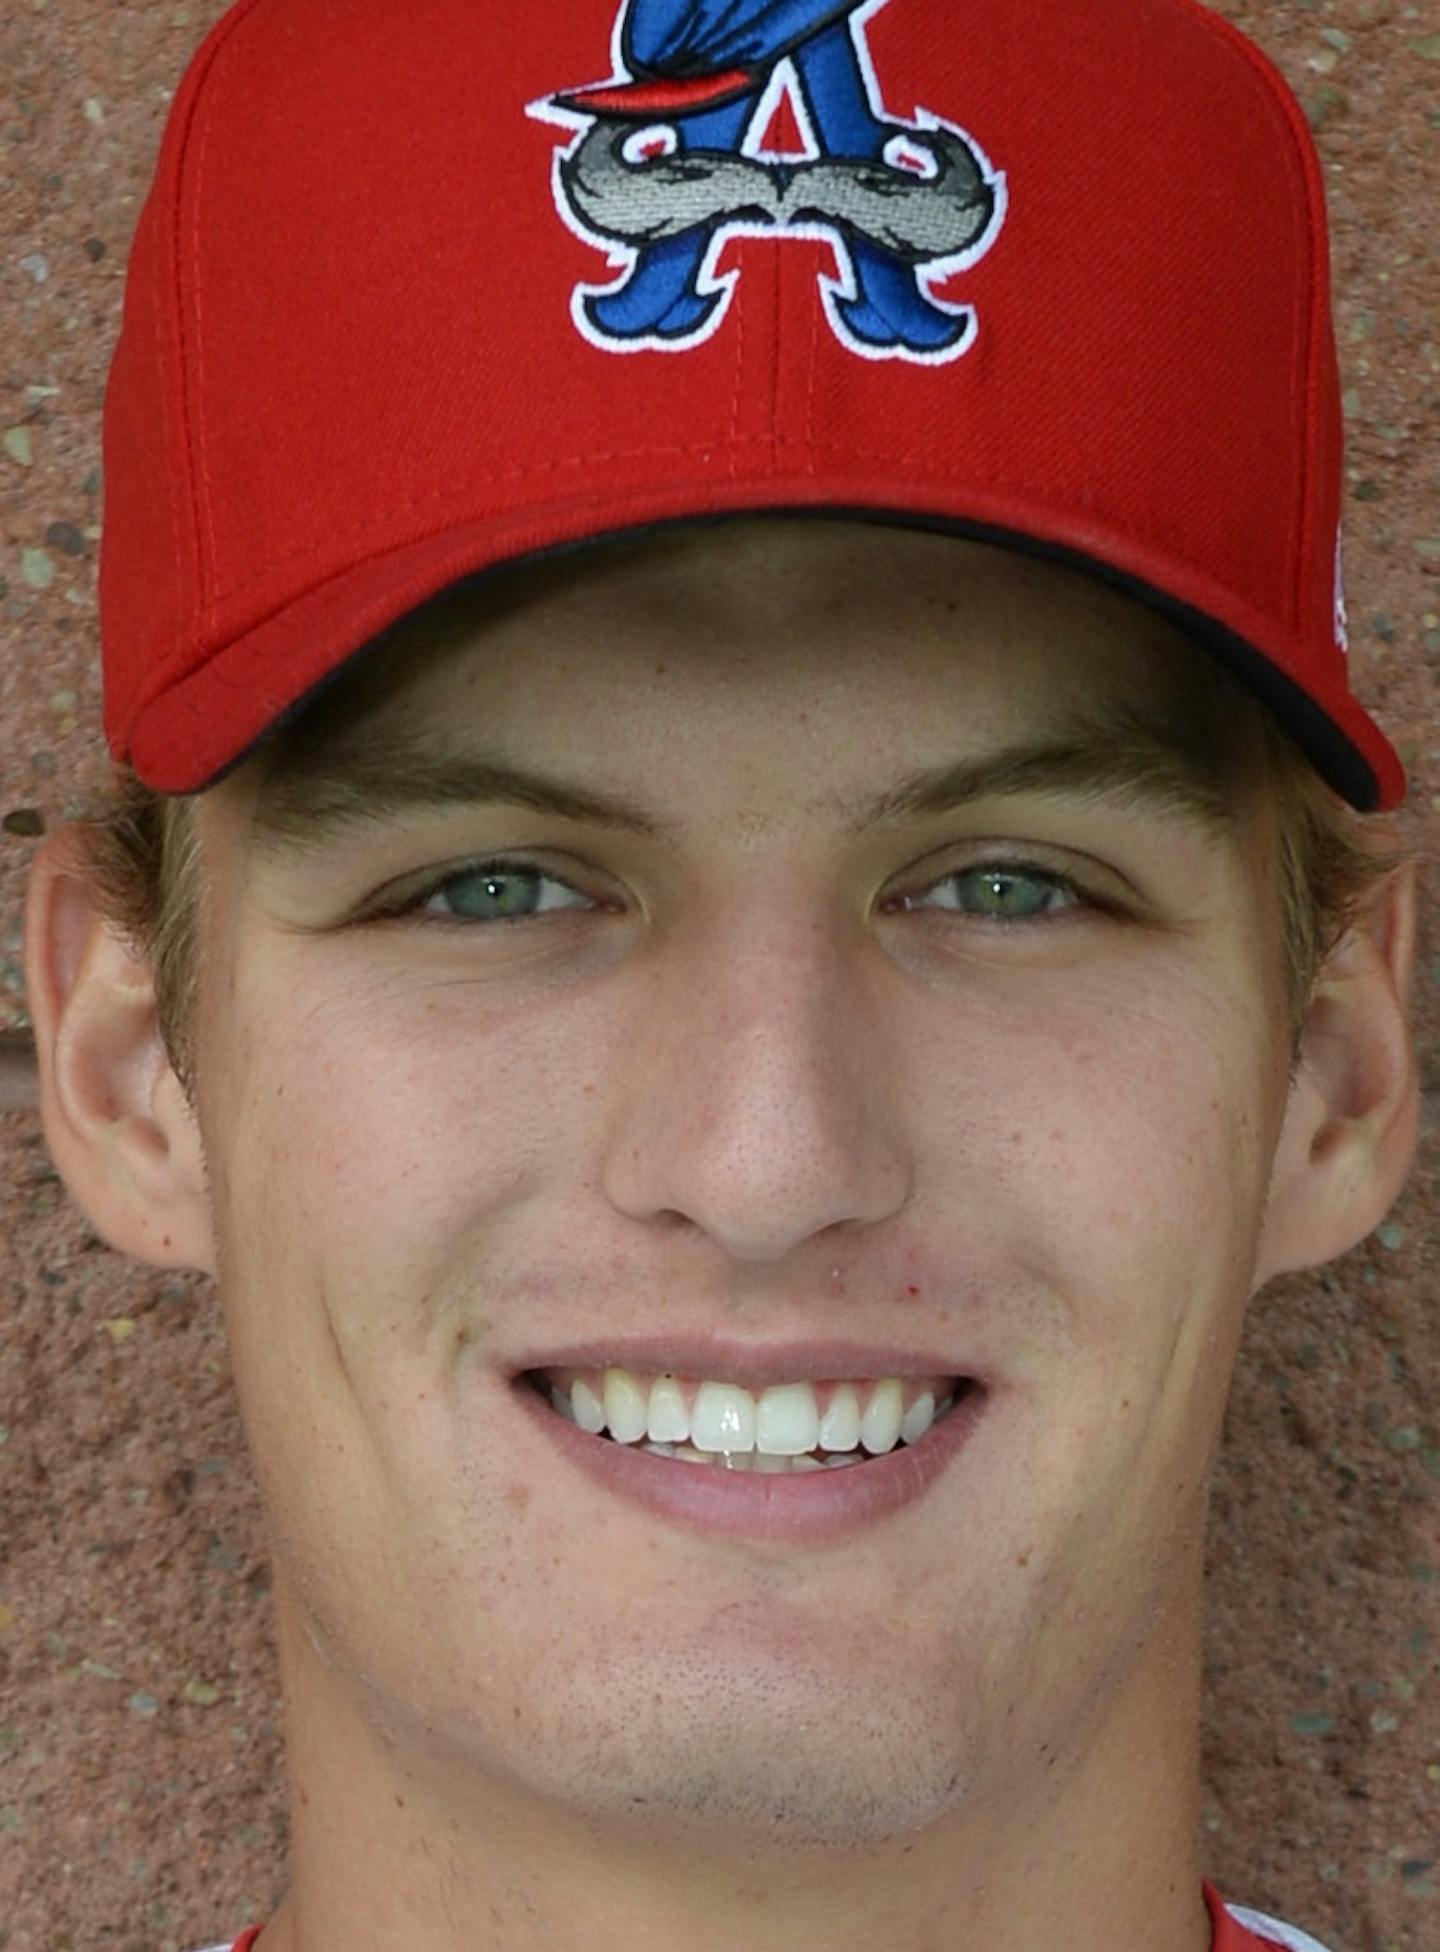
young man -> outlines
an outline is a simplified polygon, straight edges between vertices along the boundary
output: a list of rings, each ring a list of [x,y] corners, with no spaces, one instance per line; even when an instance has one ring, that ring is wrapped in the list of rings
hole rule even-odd
[[[31,888],[27,974],[54,1157],[97,1229],[132,1255],[216,1274],[272,1541],[291,1783],[294,1880],[260,1952],[839,1948],[1314,1952],[1305,1933],[1225,1904],[1198,1860],[1199,1636],[1206,1494],[1245,1304],[1269,1277],[1344,1253],[1385,1214],[1414,1148],[1417,1097],[1405,1016],[1414,895],[1350,814],[1397,804],[1399,763],[1347,689],[1338,572],[1340,429],[1318,172],[1293,101],[1248,43],[1188,0],[1002,0],[981,19],[942,1],[485,11],[460,0],[242,0],[205,43],[180,91],[136,245],[108,409],[104,609],[108,736],[128,777],[109,824],[47,842]]]

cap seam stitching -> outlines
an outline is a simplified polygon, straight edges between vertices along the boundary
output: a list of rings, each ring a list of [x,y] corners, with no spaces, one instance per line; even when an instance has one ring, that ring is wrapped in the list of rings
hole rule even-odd
[[[215,529],[213,483],[208,458],[208,441],[203,380],[205,353],[203,281],[201,274],[201,211],[207,161],[215,124],[220,88],[218,77],[204,97],[192,203],[191,245],[193,256],[197,412],[195,434],[199,473],[202,489],[200,498],[205,542],[211,574],[207,585],[204,555],[198,565],[197,608],[199,629],[215,620],[222,597],[219,587],[219,563]],[[229,32],[216,41],[206,73],[208,78],[216,75],[222,53],[233,43],[237,28],[264,4],[264,0],[249,0],[230,15]]]
[[[197,471],[204,471],[202,428],[204,423],[203,356],[197,315],[195,320],[193,381],[186,356],[187,320],[182,244],[187,186],[187,163],[197,137],[197,122],[209,119],[214,93],[206,90],[222,50],[240,22],[260,0],[241,0],[241,5],[218,23],[184,83],[191,92],[175,144],[173,219],[168,227],[171,256],[176,345],[175,405],[179,437],[175,444],[191,492],[189,511],[194,539],[195,625],[204,625],[206,572],[199,512],[194,505]],[[185,613],[179,518],[172,499],[172,517],[177,543],[177,600],[181,619]],[[161,387],[166,428],[174,428],[169,398],[170,388]],[[200,169],[203,164],[203,141],[193,187],[198,215]],[[198,253],[193,260],[195,290],[199,285]],[[197,233],[192,225],[192,247]]]
[[[166,483],[175,576],[175,620],[178,625],[185,615],[183,551],[180,510],[185,481],[176,482],[167,468]],[[171,388],[160,386],[162,435],[167,452],[181,454],[181,477],[187,473],[184,463],[186,452],[183,403],[172,400]],[[177,180],[173,225],[167,226],[172,232],[176,275],[171,284],[179,370],[183,376],[183,311],[179,289],[179,184]],[[162,330],[163,298],[157,294],[154,316],[154,334],[157,372],[164,373]],[[180,426],[177,433],[174,409],[180,407]]]
[[[745,354],[747,331],[746,285],[742,277],[735,288],[734,308],[737,320],[736,347],[734,365],[735,381],[731,412],[729,440],[731,451],[729,459],[729,472],[732,480],[738,472],[735,450],[741,442],[740,427],[744,392]],[[669,450],[641,450],[641,452],[666,452],[690,453],[704,451],[696,446],[682,446]],[[617,459],[623,457],[617,454],[605,458]],[[718,256],[715,268],[718,274]]]
[[[1313,525],[1317,472],[1312,414],[1318,383],[1315,367],[1318,333],[1314,329],[1317,263],[1314,239],[1316,214],[1305,157],[1288,109],[1277,93],[1268,69],[1255,60],[1247,45],[1247,59],[1264,84],[1273,115],[1281,122],[1307,220],[1298,228],[1301,268],[1294,304],[1291,355],[1291,411],[1298,416],[1301,473],[1296,510],[1292,519],[1290,621],[1295,632],[1303,630],[1307,548]]]
[[[783,357],[782,342],[785,305],[786,262],[783,252],[773,258],[771,268],[772,305],[770,398],[768,415],[769,445],[772,465],[777,465],[781,448],[780,421],[781,393],[780,379]]]
[[[808,471],[813,479],[816,473],[815,440],[819,335],[824,314],[824,292],[818,290],[810,307],[810,331],[807,357],[808,369],[804,431],[804,444],[808,458]]]
[[[1298,411],[1301,446],[1301,472],[1296,510],[1291,527],[1291,581],[1288,599],[1290,627],[1299,635],[1304,629],[1307,544],[1313,528],[1318,471],[1311,417],[1320,384],[1316,365],[1321,335],[1317,329],[1319,264],[1323,255],[1316,250],[1317,218],[1323,223],[1323,205],[1317,209],[1316,181],[1295,119],[1299,108],[1286,80],[1270,57],[1229,21],[1197,0],[1184,0],[1189,9],[1213,35],[1241,55],[1259,83],[1271,117],[1282,129],[1293,172],[1297,172],[1305,219],[1298,231],[1302,274],[1295,298],[1292,330],[1290,391],[1292,414]]]

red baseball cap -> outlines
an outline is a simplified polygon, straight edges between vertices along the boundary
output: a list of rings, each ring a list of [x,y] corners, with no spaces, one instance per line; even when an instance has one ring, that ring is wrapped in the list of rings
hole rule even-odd
[[[1321,172],[1298,105],[1264,56],[1195,0],[584,0],[501,8],[454,0],[238,0],[201,45],[176,96],[131,257],[123,323],[105,403],[106,514],[100,575],[108,744],[155,789],[190,793],[215,782],[318,685],[441,589],[507,562],[664,523],[763,510],[839,514],[978,536],[1081,567],[1172,617],[1264,699],[1334,789],[1362,810],[1392,808],[1405,792],[1399,758],[1349,690],[1339,560],[1342,435]]]

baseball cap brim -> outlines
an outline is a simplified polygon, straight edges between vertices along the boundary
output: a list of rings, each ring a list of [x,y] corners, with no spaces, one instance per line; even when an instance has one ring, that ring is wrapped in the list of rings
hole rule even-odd
[[[784,482],[772,475],[757,483],[706,484],[703,501],[676,488],[639,499],[586,496],[544,511],[527,510],[506,523],[488,517],[375,556],[312,588],[152,700],[135,723],[129,760],[139,775],[164,793],[197,793],[217,784],[416,611],[445,592],[501,571],[666,527],[762,515],[860,520],[978,540],[1047,559],[1094,576],[1169,620],[1222,663],[1270,710],[1332,789],[1361,812],[1392,806],[1404,795],[1404,773],[1388,740],[1347,691],[1321,702],[1285,674],[1282,648],[1170,592],[1163,572],[1153,576],[1075,539],[990,519],[905,506],[885,496],[841,502],[816,499],[814,481]]]

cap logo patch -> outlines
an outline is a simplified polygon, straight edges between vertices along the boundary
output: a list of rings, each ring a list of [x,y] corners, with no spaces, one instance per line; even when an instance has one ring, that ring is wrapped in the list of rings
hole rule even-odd
[[[864,30],[889,0],[625,0],[614,26],[611,80],[541,98],[526,112],[575,136],[554,158],[552,185],[557,212],[576,235],[606,251],[619,275],[608,285],[577,284],[571,314],[585,339],[605,352],[685,351],[711,338],[724,321],[741,274],[717,269],[725,243],[733,236],[822,239],[833,247],[838,275],[819,277],[819,298],[838,341],[859,357],[939,364],[961,357],[973,343],[978,329],[974,307],[937,298],[932,287],[983,257],[1004,224],[1006,182],[965,129],[923,108],[910,121],[887,111]]]

